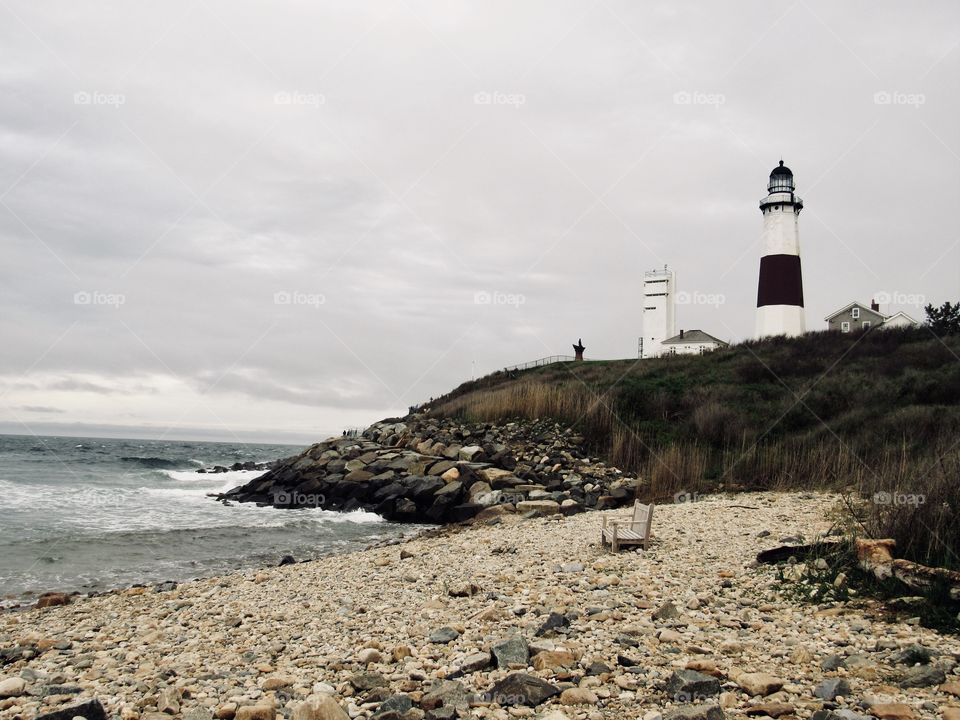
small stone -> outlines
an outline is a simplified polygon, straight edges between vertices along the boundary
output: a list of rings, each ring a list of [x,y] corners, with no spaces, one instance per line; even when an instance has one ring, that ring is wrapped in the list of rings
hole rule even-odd
[[[73,706],[65,707],[49,713],[34,716],[34,720],[74,720],[77,718],[84,720],[107,720],[107,714],[102,704],[96,698]],[[168,718],[164,714],[163,718]]]
[[[666,692],[673,698],[674,702],[680,702],[689,703],[718,695],[720,691],[720,684],[717,678],[696,671],[683,669],[675,671],[666,682]]]
[[[870,714],[882,720],[916,720],[916,715],[913,709],[908,705],[901,703],[879,703],[870,705],[869,710]]]
[[[262,689],[266,691],[273,691],[293,685],[295,679],[287,675],[273,675],[265,679],[262,685]]]
[[[10,677],[0,681],[0,698],[16,697],[21,695],[25,692],[26,684],[22,678],[16,677]]]
[[[490,653],[476,653],[468,656],[464,659],[460,666],[460,671],[465,674],[479,671],[489,666],[491,661]]]
[[[491,701],[506,706],[512,706],[521,705],[535,707],[550,698],[560,694],[560,689],[534,676],[524,673],[513,673],[496,683],[486,695]]]
[[[841,655],[833,654],[826,657],[821,663],[821,669],[827,672],[831,672],[835,671],[844,665],[844,659]]]
[[[481,591],[480,587],[472,583],[466,583],[453,588],[448,589],[448,596],[455,597],[461,598],[466,597],[471,597]]]
[[[717,705],[683,705],[669,710],[663,716],[663,720],[724,720],[725,715],[722,709]]]
[[[526,667],[528,660],[528,646],[523,637],[517,635],[506,639],[494,645],[491,650],[497,666],[500,669],[509,669],[513,666],[521,666]]]
[[[272,705],[252,705],[239,707],[236,712],[235,716],[235,720],[275,720],[275,709]]]
[[[912,688],[925,687],[933,685],[939,685],[945,682],[946,678],[944,672],[939,668],[926,665],[913,667],[904,672],[899,683],[901,688]]]
[[[539,653],[533,657],[532,662],[533,668],[539,671],[564,669],[572,667],[576,661],[573,654],[567,651],[547,651]]]
[[[795,706],[785,703],[760,703],[749,707],[744,711],[748,715],[761,715],[773,718],[777,718],[783,715],[790,715],[795,713]]]
[[[670,644],[680,644],[683,640],[683,636],[677,631],[668,628],[660,631],[657,637],[661,643]]]
[[[659,607],[652,615],[654,620],[666,620],[679,618],[680,612],[673,603],[668,601]]]
[[[165,688],[158,693],[157,708],[159,712],[171,715],[177,715],[180,711],[180,704],[178,695],[175,689],[169,688]]]
[[[945,707],[941,709],[942,715],[942,720],[960,720],[960,707]]]
[[[450,627],[442,627],[432,632],[428,639],[430,643],[445,644],[450,643],[457,639],[461,635],[458,631]]]
[[[366,691],[381,687],[387,687],[389,683],[383,675],[373,672],[363,672],[352,675],[349,679],[350,684],[357,690]]]
[[[743,673],[737,675],[733,680],[743,689],[752,696],[767,696],[780,690],[784,686],[784,681],[766,673]]]
[[[379,718],[397,717],[401,716],[412,708],[413,704],[411,697],[405,694],[398,694],[390,697],[381,703],[374,717]]]
[[[538,638],[550,632],[570,626],[570,621],[563,615],[552,611],[548,616],[546,620],[535,633]]]
[[[357,658],[358,662],[365,664],[378,663],[382,661],[382,655],[376,648],[363,648],[357,654]]]
[[[599,701],[598,696],[588,689],[576,687],[578,688],[569,688],[563,691],[560,696],[560,702],[564,705],[596,705]]]
[[[589,664],[586,669],[586,676],[597,676],[602,674],[611,672],[611,668],[603,662],[595,661]]]
[[[51,593],[45,593],[39,597],[36,604],[36,608],[45,608],[66,605],[70,603],[70,596],[64,593],[59,593],[53,592]]]
[[[839,678],[831,678],[823,681],[814,689],[813,694],[817,697],[823,700],[830,701],[834,700],[837,696],[848,697],[851,693],[851,688],[849,684],[845,679]]]
[[[219,720],[232,720],[237,712],[238,707],[237,703],[229,702],[218,706],[215,712],[215,717]]]

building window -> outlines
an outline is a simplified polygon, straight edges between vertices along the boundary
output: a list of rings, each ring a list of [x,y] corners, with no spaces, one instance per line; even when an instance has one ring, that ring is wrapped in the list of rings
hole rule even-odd
[[[863,321],[862,326],[864,330],[869,329],[871,326],[871,321]]]
[[[850,323],[845,321],[841,323],[841,332],[845,333],[849,333],[850,331]]]
[[[851,312],[851,315],[854,320],[856,320],[860,318],[860,308],[858,307],[854,307]]]

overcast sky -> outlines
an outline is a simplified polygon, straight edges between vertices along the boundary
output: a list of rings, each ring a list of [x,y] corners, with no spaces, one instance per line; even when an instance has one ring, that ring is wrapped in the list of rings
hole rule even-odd
[[[643,271],[670,263],[691,303],[679,308],[679,325],[735,341],[753,334],[761,223],[758,207],[770,171],[782,156],[806,204],[800,222],[808,328],[821,329],[828,311],[877,295],[920,320],[923,303],[960,299],[960,233],[956,221],[960,182],[960,4],[945,2],[516,2],[128,2],[90,3],[0,0],[0,431],[29,433],[127,426],[147,435],[300,439],[378,420],[499,367],[564,352],[581,336],[590,359],[637,357]]]

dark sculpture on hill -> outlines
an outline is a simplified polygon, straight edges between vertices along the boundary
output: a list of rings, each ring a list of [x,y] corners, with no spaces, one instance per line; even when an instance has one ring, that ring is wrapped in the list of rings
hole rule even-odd
[[[572,346],[576,353],[575,358],[576,361],[583,361],[584,359],[583,355],[585,348],[582,343],[582,339],[578,339],[578,343]]]

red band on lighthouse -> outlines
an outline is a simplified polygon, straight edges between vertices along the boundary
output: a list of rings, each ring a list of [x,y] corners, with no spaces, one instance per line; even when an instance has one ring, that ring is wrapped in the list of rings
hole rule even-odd
[[[757,306],[778,305],[804,306],[802,282],[801,260],[798,255],[777,254],[761,257]]]

